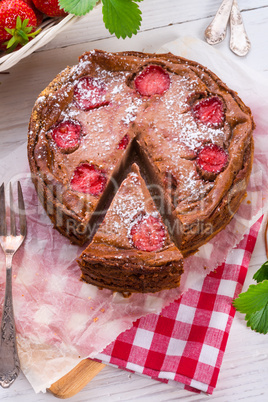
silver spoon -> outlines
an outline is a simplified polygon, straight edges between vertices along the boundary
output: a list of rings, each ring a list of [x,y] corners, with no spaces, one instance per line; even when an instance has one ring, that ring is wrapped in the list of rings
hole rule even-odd
[[[251,45],[245,29],[240,11],[236,0],[233,0],[233,5],[231,10],[230,23],[231,30],[230,43],[230,48],[236,55],[241,56],[245,56],[250,49]]]
[[[230,16],[231,10],[233,4],[233,0],[223,0],[213,20],[206,29],[205,32],[205,37],[208,43],[212,45],[214,45],[220,42],[225,38],[228,21]]]

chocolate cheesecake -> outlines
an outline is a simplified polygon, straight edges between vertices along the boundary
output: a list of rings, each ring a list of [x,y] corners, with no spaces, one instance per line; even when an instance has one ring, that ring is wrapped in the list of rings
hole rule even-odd
[[[162,274],[158,276],[159,285],[153,282],[150,290],[146,281],[142,287],[139,279],[131,277],[132,269],[137,273],[141,251],[133,246],[131,253],[135,268],[131,268],[128,276],[126,270],[129,264],[115,265],[116,246],[110,255],[107,236],[102,244],[97,240],[100,233],[97,229],[112,201],[135,152],[138,156],[136,163],[145,171],[159,212],[170,242],[184,258],[194,253],[228,224],[245,196],[253,159],[253,138],[254,122],[250,110],[236,94],[211,71],[197,63],[171,54],[148,54],[136,52],[108,53],[97,49],[81,56],[78,64],[61,72],[39,96],[34,106],[29,124],[28,147],[29,162],[35,186],[46,211],[56,228],[72,242],[81,245],[94,239],[89,246],[90,258],[83,254],[83,258],[79,260],[82,267],[90,267],[90,273],[83,272],[83,279],[100,286],[122,291],[152,291],[178,286],[178,275],[173,277],[173,285],[165,280]],[[120,282],[117,269],[121,269],[124,274]],[[122,254],[122,247],[118,245],[118,256]],[[130,186],[135,197],[139,192]],[[96,272],[97,265],[100,269],[99,278]],[[109,231],[112,243],[115,237]],[[95,251],[97,264],[93,264]],[[164,266],[169,266],[166,260]]]

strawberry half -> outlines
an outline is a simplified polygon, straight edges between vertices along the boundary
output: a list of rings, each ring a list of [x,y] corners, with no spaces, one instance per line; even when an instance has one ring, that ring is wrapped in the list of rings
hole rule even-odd
[[[38,10],[50,17],[58,17],[65,16],[68,14],[63,10],[65,9],[60,8],[60,6],[58,0],[33,0],[33,2]]]
[[[100,82],[92,77],[88,76],[83,76],[85,77],[80,78],[74,89],[74,102],[77,107],[85,111],[102,106],[108,105],[109,103],[105,98],[106,93],[106,89],[103,83]]]
[[[223,125],[225,119],[224,106],[222,100],[217,96],[212,96],[214,97],[206,98],[201,100],[193,106],[193,114],[195,119],[200,122],[210,127],[217,128]]]
[[[37,20],[36,16],[34,12],[24,1],[20,0],[3,0],[0,4],[0,40],[1,48],[11,51],[15,50],[17,47],[25,45],[26,43],[40,32],[40,30],[35,31],[37,24]]]
[[[81,130],[81,126],[79,122],[70,120],[65,121],[61,121],[53,128],[52,133],[52,137],[57,145],[63,152],[68,153],[72,152],[78,148],[80,142]]]
[[[75,191],[81,192],[93,195],[98,195],[104,190],[107,180],[104,172],[96,167],[95,165],[87,163],[81,163],[75,170],[72,177],[70,184],[71,184],[71,188]]]
[[[158,218],[151,215],[143,215],[141,219],[134,223],[130,231],[131,239],[134,247],[140,250],[149,252],[159,250],[162,248],[166,237],[165,233],[165,229],[164,227]]]
[[[170,78],[168,73],[161,67],[157,65],[149,65],[135,78],[134,82],[135,88],[137,92],[144,96],[151,96],[156,94],[161,95],[169,89],[170,83]]]
[[[126,134],[121,140],[118,145],[117,148],[120,149],[126,149],[127,146],[129,142],[129,136]]]
[[[201,148],[198,153],[196,161],[197,166],[199,170],[205,179],[210,180],[214,180],[217,174],[224,170],[227,164],[228,160],[228,155],[226,151],[222,148],[215,144],[210,143]]]

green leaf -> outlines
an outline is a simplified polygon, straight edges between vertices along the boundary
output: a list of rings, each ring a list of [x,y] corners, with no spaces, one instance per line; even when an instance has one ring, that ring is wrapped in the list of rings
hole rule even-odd
[[[268,279],[268,262],[267,260],[255,274],[254,273],[253,279],[257,281],[257,283],[261,282]]]
[[[9,28],[5,27],[6,32],[10,34],[11,36],[14,32],[14,29]]]
[[[86,14],[92,10],[96,4],[98,0],[59,0],[59,4],[61,8],[63,8],[65,12],[79,16],[85,15]]]
[[[130,37],[136,33],[140,27],[141,19],[141,12],[137,4],[137,0],[103,0],[103,8],[102,6],[103,19],[105,26],[111,34],[115,34],[117,38],[122,37],[124,40],[127,36]]]
[[[17,35],[22,38],[23,43],[27,43],[29,41],[28,36],[22,29],[21,29],[17,31]]]
[[[22,21],[20,17],[21,16],[17,16],[16,23],[16,27],[17,29],[21,29],[22,27]],[[26,25],[28,24],[29,20],[29,19],[24,20],[26,21]]]
[[[28,34],[28,37],[32,37],[33,38],[38,34],[41,32],[41,28],[39,28],[39,29],[35,31]]]
[[[236,309],[242,313],[249,314],[259,311],[265,307],[268,302],[268,280],[264,280],[256,285],[250,285],[248,290],[246,292],[242,293],[235,299],[233,303]]]
[[[25,19],[24,21],[20,23],[20,27],[17,27],[17,29],[22,28],[20,29],[25,29],[27,26],[29,22],[29,19]]]
[[[257,311],[251,314],[247,314],[246,316],[247,324],[251,329],[256,331],[260,333],[266,334],[268,331],[268,303],[259,311]]]
[[[16,27],[11,29],[5,28],[5,29],[12,37],[7,41],[3,43],[6,47],[7,52],[11,52],[15,50],[19,45],[23,46],[29,42],[29,38],[32,38],[36,36],[40,31],[40,29],[33,32],[32,33],[33,28],[32,26],[28,26],[29,20],[30,19],[26,19],[22,21],[20,17],[18,16],[16,20]]]
[[[13,47],[15,43],[16,45],[16,39],[17,38],[13,37],[7,42],[6,48],[8,49],[12,47],[12,45]]]

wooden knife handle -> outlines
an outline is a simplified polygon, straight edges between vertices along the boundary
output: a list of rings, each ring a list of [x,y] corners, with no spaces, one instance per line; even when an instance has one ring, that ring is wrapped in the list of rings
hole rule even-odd
[[[85,359],[80,362],[77,366],[64,376],[54,383],[51,386],[48,390],[50,392],[55,396],[59,398],[64,399],[74,396],[76,394],[88,384],[105,366],[105,364],[94,361],[90,359]]]

